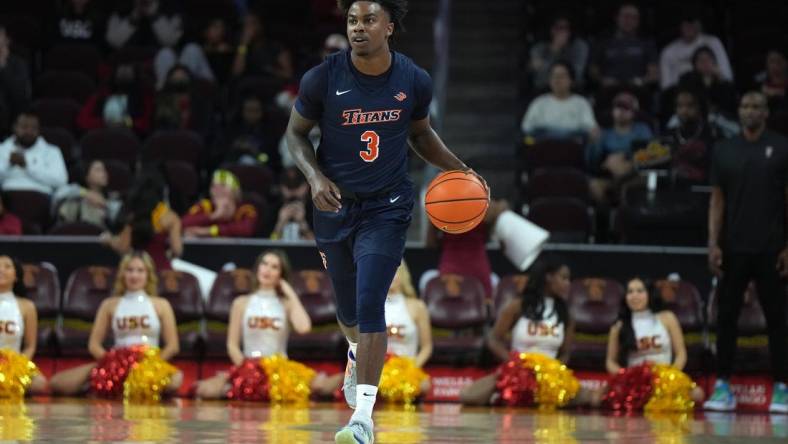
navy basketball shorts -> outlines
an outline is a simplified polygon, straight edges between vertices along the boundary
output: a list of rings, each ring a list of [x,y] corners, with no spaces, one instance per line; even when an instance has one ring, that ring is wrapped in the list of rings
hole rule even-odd
[[[386,295],[403,256],[406,238],[415,199],[415,192],[412,183],[406,181],[392,190],[372,196],[350,198],[343,196],[342,207],[338,213],[314,210],[314,229],[318,248],[333,285],[337,304],[337,318],[344,325],[350,327],[358,325],[360,333],[384,332],[386,328],[384,311]]]

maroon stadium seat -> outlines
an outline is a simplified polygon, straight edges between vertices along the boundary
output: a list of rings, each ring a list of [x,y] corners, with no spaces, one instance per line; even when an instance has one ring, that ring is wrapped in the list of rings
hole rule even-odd
[[[525,188],[527,200],[531,202],[539,198],[552,197],[559,197],[574,198],[587,203],[589,202],[589,193],[588,180],[585,174],[580,170],[573,168],[540,168],[528,177],[528,181]]]
[[[131,130],[119,128],[103,128],[89,131],[82,138],[81,143],[83,160],[96,159],[111,159],[121,161],[133,169],[140,152],[140,143],[137,137]]]
[[[60,149],[67,166],[71,164],[73,155],[73,148],[76,144],[76,140],[70,131],[62,127],[42,127],[40,131],[43,138],[49,143],[56,146]]]
[[[198,196],[200,190],[199,185],[199,175],[193,164],[181,161],[167,161],[164,165],[167,181],[173,191],[179,193],[184,202],[188,202],[188,205],[195,201]]]
[[[555,242],[570,242],[585,243],[589,241],[594,230],[594,224],[592,211],[586,203],[577,199],[555,197],[557,198],[540,198],[529,205],[527,215],[529,220],[550,232],[550,241]]]
[[[755,286],[751,283],[746,291],[738,322],[738,344],[735,358],[734,371],[753,372],[768,372],[770,368],[766,320],[759,302]],[[711,293],[707,308],[707,315],[709,331],[707,348],[715,353],[716,347],[718,300],[717,288]]]
[[[70,131],[73,133],[76,129],[76,118],[80,111],[81,107],[80,103],[72,99],[66,98],[46,98],[37,100],[31,105],[31,109],[39,116],[40,125],[44,127],[60,127]]]
[[[223,271],[218,274],[209,294],[209,298],[205,308],[205,317],[207,321],[206,337],[204,338],[206,355],[212,357],[226,357],[226,340],[230,309],[233,301],[237,296],[252,293],[254,277],[251,271],[247,269],[237,269],[232,271]]]
[[[530,171],[538,168],[547,167],[572,167],[580,169],[584,169],[584,146],[570,141],[550,140],[544,140],[531,145],[526,145],[522,147],[525,165],[526,169]]]
[[[52,235],[64,235],[87,236],[99,236],[104,230],[104,228],[87,222],[69,222],[67,223],[60,223],[51,228],[48,233]]]
[[[103,300],[111,295],[114,283],[115,269],[102,266],[87,266],[76,269],[69,277],[63,296],[62,312],[63,320],[62,324],[56,328],[58,343],[61,355],[85,357],[90,356],[87,349],[90,332],[98,308]],[[108,334],[105,343],[106,347],[112,345],[112,335]]]
[[[528,275],[525,273],[519,273],[517,274],[502,276],[496,288],[494,298],[494,313],[497,317],[502,309],[507,305],[509,301],[521,295],[525,289],[528,281]]]
[[[272,171],[267,167],[256,165],[232,165],[227,167],[239,180],[242,190],[246,192],[254,192],[263,196],[267,196],[271,195],[271,187],[274,180]]]
[[[654,282],[655,289],[661,297],[665,308],[670,309],[677,317],[682,328],[688,355],[686,370],[691,372],[706,370],[704,363],[705,346],[703,337],[705,325],[703,315],[703,303],[697,288],[688,281],[673,281],[664,279]]]
[[[482,329],[486,321],[485,294],[484,287],[477,278],[452,274],[445,274],[432,279],[425,285],[424,298],[431,317],[431,322],[434,329],[434,351],[430,362],[444,364],[465,364],[478,362],[484,345]]]
[[[50,199],[49,195],[33,191],[5,191],[3,194],[3,204],[8,211],[18,216],[22,222],[23,234],[42,234],[48,229],[50,221]]]
[[[262,236],[267,237],[269,233],[273,228],[273,226],[269,226],[265,223],[271,219],[268,213],[269,205],[265,197],[257,193],[252,192],[243,193],[242,200],[244,203],[248,203],[254,206],[258,213],[257,226],[255,232],[255,236]]]
[[[570,367],[575,369],[603,371],[605,367],[605,361],[608,331],[617,318],[620,307],[624,294],[624,288],[619,282],[606,278],[589,277],[573,280],[570,293],[569,308],[575,322],[576,333],[571,356]]]
[[[204,147],[202,139],[197,133],[187,130],[163,130],[157,132],[152,135],[145,141],[142,153],[143,160],[147,162],[154,161],[181,161],[186,162],[198,167],[204,156]]]
[[[36,96],[42,98],[65,98],[72,99],[80,103],[84,103],[87,98],[96,91],[96,86],[95,81],[83,73],[71,71],[50,71],[42,74],[36,79],[35,88]]]
[[[158,292],[160,296],[168,300],[172,306],[175,315],[180,345],[179,358],[199,358],[202,353],[201,321],[203,314],[203,307],[201,291],[196,277],[188,273],[171,270],[164,270],[159,272],[159,279]]]
[[[24,272],[24,282],[27,292],[26,297],[34,303],[37,311],[38,319],[38,327],[37,354],[46,356],[56,353],[56,349],[54,341],[54,330],[60,309],[61,298],[59,281],[57,271],[52,264],[45,262],[35,264],[23,264]]]
[[[133,176],[132,171],[127,163],[124,161],[108,159],[103,161],[108,174],[108,190],[117,192],[123,195],[128,191],[132,184],[133,180]]]
[[[78,71],[95,80],[98,74],[98,69],[101,59],[101,55],[97,48],[89,44],[80,44],[66,43],[53,46],[46,54],[44,58],[44,70],[47,71],[59,70],[64,71]]]
[[[302,270],[293,273],[290,282],[300,299],[312,322],[312,331],[304,335],[290,334],[288,346],[288,355],[293,359],[299,360],[318,359],[333,360],[343,357],[342,347],[345,343],[336,319],[336,306],[332,286],[328,274],[319,270]]]

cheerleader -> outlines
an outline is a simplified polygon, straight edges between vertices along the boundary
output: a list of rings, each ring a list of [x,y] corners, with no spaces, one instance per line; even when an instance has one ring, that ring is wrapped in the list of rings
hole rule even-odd
[[[388,357],[382,372],[380,387],[381,396],[388,401],[409,403],[430,389],[429,377],[421,369],[429,359],[433,350],[430,316],[425,303],[419,297],[412,284],[412,278],[408,267],[403,259],[397,270],[390,286],[385,304],[385,316],[387,328],[387,351]],[[328,378],[327,385],[336,389],[343,382],[344,374],[337,374]]]
[[[175,319],[171,305],[166,299],[155,296],[157,289],[157,279],[153,262],[146,252],[136,251],[124,256],[119,265],[113,291],[114,295],[103,300],[95,317],[87,348],[97,362],[65,370],[54,375],[50,383],[53,393],[60,395],[74,395],[90,391],[100,396],[111,396],[123,394],[126,399],[139,397],[157,399],[162,389],[167,393],[175,392],[182,384],[182,373],[166,362],[180,352]],[[110,327],[114,337],[114,347],[107,351],[102,345]],[[165,345],[159,350],[160,336]]]
[[[23,278],[23,270],[21,264],[6,255],[0,255],[0,372],[7,376],[0,383],[0,397],[20,397],[26,393],[37,394],[43,394],[46,390],[47,383],[45,377],[40,374],[31,360],[35,353],[37,342],[37,313],[35,305],[28,299],[23,298],[26,294]]]
[[[307,399],[311,392],[324,393],[324,375],[315,375],[314,371],[302,365],[286,359],[286,348],[291,327],[298,334],[308,333],[311,329],[311,320],[291,285],[287,282],[291,269],[287,256],[281,250],[272,250],[261,253],[254,266],[256,280],[253,294],[237,297],[233,302],[230,314],[227,341],[227,352],[234,366],[229,372],[220,372],[213,377],[197,382],[196,396],[205,399],[228,398],[246,400],[298,401]],[[273,385],[271,376],[275,373],[279,376],[275,379],[282,383],[278,388]]]
[[[609,330],[606,359],[606,368],[611,377],[611,381],[594,400],[594,404],[601,402],[607,407],[619,410],[632,410],[641,408],[653,398],[652,407],[656,407],[661,401],[653,396],[658,394],[654,389],[655,377],[661,372],[674,372],[674,377],[663,379],[677,381],[681,387],[667,387],[659,393],[672,393],[674,404],[670,406],[664,405],[658,409],[685,410],[680,404],[691,409],[692,398],[701,401],[703,394],[682,371],[687,361],[687,352],[681,327],[675,315],[670,311],[661,309],[661,298],[654,296],[647,288],[646,282],[640,278],[632,278],[627,283],[626,296],[622,302],[619,317]],[[685,390],[683,394],[676,391]]]
[[[568,362],[574,331],[574,325],[565,302],[568,297],[570,288],[570,269],[562,262],[550,257],[539,260],[531,269],[528,283],[521,297],[510,300],[503,308],[487,340],[487,345],[499,361],[506,362],[496,372],[478,380],[461,391],[460,398],[462,403],[468,405],[484,405],[501,400],[509,404],[525,404],[538,403],[564,405],[576,395],[579,388],[575,379],[562,363]],[[534,396],[537,389],[532,365],[528,360],[536,360],[544,364],[536,367],[547,369],[555,373],[547,377],[546,382],[557,378],[558,385],[563,391],[557,394],[558,399],[545,393],[540,397]],[[520,389],[531,392],[521,394]]]

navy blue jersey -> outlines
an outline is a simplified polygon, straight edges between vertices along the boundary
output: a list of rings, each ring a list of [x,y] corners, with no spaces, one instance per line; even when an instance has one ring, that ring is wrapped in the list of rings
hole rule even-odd
[[[327,56],[324,62],[308,71],[302,78],[295,106],[300,115],[310,120],[318,121],[321,131],[321,140],[317,150],[317,160],[322,172],[342,189],[360,193],[372,193],[393,187],[407,178],[408,152],[407,138],[411,121],[427,118],[432,97],[432,84],[429,75],[409,58],[397,52],[392,52],[392,63],[388,71],[378,76],[369,76],[358,71],[352,64],[349,50]]]

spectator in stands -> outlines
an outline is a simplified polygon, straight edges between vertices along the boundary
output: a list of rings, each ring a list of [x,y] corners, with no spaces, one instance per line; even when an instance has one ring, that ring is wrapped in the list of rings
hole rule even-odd
[[[554,258],[540,258],[530,271],[527,285],[521,296],[510,300],[499,313],[494,326],[486,341],[488,348],[499,362],[509,362],[512,353],[536,353],[568,363],[574,334],[574,322],[568,309],[566,300],[569,296],[570,284],[570,268],[562,262]],[[487,405],[500,397],[495,385],[501,372],[499,367],[495,372],[476,381],[462,390],[460,394],[461,403],[468,405]],[[551,334],[540,334],[540,331],[554,332]]]
[[[222,155],[224,163],[235,163],[249,165],[265,165],[278,174],[281,170],[281,160],[279,151],[275,145],[276,138],[269,134],[266,123],[266,112],[263,101],[259,96],[250,95],[243,98],[223,136],[220,143],[221,150],[226,150]]]
[[[239,384],[232,382],[231,378],[249,378],[244,385],[257,386],[264,384],[261,376],[251,377],[247,371],[245,377],[236,371],[247,361],[254,361],[253,368],[259,368],[260,374],[265,375],[266,371],[259,363],[262,358],[278,355],[287,357],[287,339],[291,329],[298,334],[310,333],[312,326],[309,316],[288,280],[291,271],[289,261],[285,253],[277,250],[268,250],[259,256],[254,266],[255,281],[253,294],[236,297],[231,305],[227,339],[227,352],[234,367],[229,372],[221,371],[212,377],[197,382],[196,397],[207,399],[227,398],[230,392],[233,399],[250,400],[260,400],[256,392],[240,390]],[[313,392],[327,396],[332,391],[325,387],[325,374],[321,373],[306,381],[297,381],[309,385]],[[288,362],[276,367],[287,372]]]
[[[63,157],[59,148],[46,142],[40,135],[39,119],[37,115],[28,111],[20,114],[17,118],[14,128],[14,135],[6,139],[0,146],[0,181],[3,191],[35,191],[49,195],[59,187],[67,183],[68,175]]]
[[[167,79],[167,75],[174,66],[179,65],[185,66],[192,74],[194,78],[203,80],[209,82],[215,82],[215,77],[211,65],[201,45],[191,42],[176,42],[176,44],[162,47],[157,53],[154,59],[154,69],[156,80],[156,89],[161,90],[164,86]]]
[[[96,2],[89,0],[65,0],[59,9],[54,31],[54,39],[59,42],[66,43],[80,43],[89,44],[98,47],[103,45],[104,26],[106,21],[99,13],[96,6]]]
[[[693,70],[682,75],[678,84],[686,88],[693,88],[704,93],[710,112],[730,116],[735,115],[737,100],[736,88],[731,81],[726,79],[719,65],[714,52],[708,46],[702,46],[696,50],[692,57]]]
[[[769,98],[770,102],[775,101],[782,102],[785,97],[786,89],[788,86],[788,61],[784,52],[778,49],[773,49],[768,51],[766,59],[765,70],[757,75],[755,79],[760,86],[763,93]]]
[[[3,351],[4,355],[9,352],[23,355],[26,360],[32,360],[36,352],[38,333],[38,319],[36,307],[32,301],[27,298],[27,292],[24,280],[24,271],[21,263],[7,255],[0,255],[0,320],[3,326],[3,333],[0,337],[0,347]],[[32,372],[28,369],[18,368],[8,371],[18,378],[31,377],[30,385],[27,389],[27,394],[45,394],[47,387],[46,377],[37,372]],[[6,379],[3,383],[4,391],[11,388],[10,382]],[[5,378],[12,377],[6,373]],[[6,391],[5,396],[10,395]]]
[[[550,70],[550,92],[539,96],[530,104],[521,124],[521,129],[525,135],[537,139],[566,139],[579,140],[596,139],[600,133],[592,109],[587,99],[579,95],[571,93],[574,76],[573,68],[566,62],[560,61],[554,63]]]
[[[181,256],[183,249],[183,242],[181,228],[181,221],[177,214],[170,209],[164,198],[165,181],[158,169],[149,168],[140,173],[128,194],[118,219],[123,225],[119,234],[115,235],[106,232],[101,235],[102,242],[123,256],[129,252],[142,250],[148,253],[151,257],[159,271],[173,269],[170,260]]]
[[[220,169],[214,172],[210,189],[210,199],[204,199],[193,205],[183,219],[184,234],[188,237],[252,237],[255,233],[259,216],[253,205],[242,203],[240,184],[236,176],[229,171]]]
[[[99,128],[129,128],[141,135],[147,134],[150,129],[153,112],[153,95],[145,87],[139,78],[138,70],[131,64],[120,64],[115,69],[108,86],[103,87],[88,98],[77,117],[77,124],[81,130],[86,131]]]
[[[52,376],[50,385],[54,394],[65,396],[84,394],[91,388],[96,388],[91,382],[93,370],[99,366],[128,365],[118,359],[112,362],[105,361],[109,350],[104,348],[105,339],[110,330],[114,339],[113,350],[138,346],[159,348],[160,338],[164,344],[160,351],[160,360],[169,361],[179,353],[179,342],[174,313],[172,307],[167,299],[157,296],[157,282],[156,271],[151,257],[146,253],[138,251],[124,255],[120,262],[111,296],[103,300],[97,311],[91,330],[87,349],[96,362],[83,365],[59,372]],[[172,375],[163,393],[173,393],[180,387],[183,377],[181,371]],[[130,322],[130,317],[147,318],[147,322]],[[154,384],[155,378],[150,378],[150,384]]]
[[[235,58],[234,50],[228,40],[227,33],[227,22],[222,18],[216,17],[211,19],[203,31],[203,44],[202,49],[207,59],[214,77],[218,84],[223,85],[227,83],[230,77],[234,58]]]
[[[212,132],[210,104],[200,95],[194,92],[191,72],[185,66],[176,65],[169,71],[163,90],[157,94],[154,115],[154,123],[155,129],[188,129],[197,131],[204,135],[208,135]]]
[[[162,3],[158,0],[134,0],[130,8],[119,8],[109,18],[107,24],[106,39],[111,48],[116,49],[133,46],[144,47],[171,47],[177,44],[183,33],[182,17],[174,11],[168,10],[166,2]]]
[[[0,26],[0,135],[6,135],[11,124],[28,105],[31,97],[31,89],[29,73],[27,62],[11,52],[10,48],[11,42],[4,26]]]
[[[672,173],[676,182],[682,184],[702,184],[707,183],[711,152],[715,141],[719,138],[720,130],[708,120],[706,107],[702,97],[692,89],[678,89],[675,98],[675,113],[677,124],[673,127],[667,128],[663,139],[667,145],[671,147],[672,159]]]
[[[679,31],[679,37],[663,49],[660,58],[660,83],[663,90],[676,85],[682,75],[694,69],[693,61],[695,52],[701,47],[709,47],[718,63],[720,77],[729,82],[733,82],[733,74],[726,51],[720,40],[715,36],[702,33],[703,26],[698,16],[688,15],[681,20]]]
[[[52,201],[57,220],[64,223],[83,222],[95,225],[103,229],[107,229],[113,225],[122,205],[122,203],[117,194],[108,192],[107,187],[109,179],[107,170],[102,160],[92,160],[80,178],[80,182],[67,185],[58,189],[53,196]]]
[[[658,56],[655,43],[650,39],[640,37],[638,33],[640,22],[640,12],[637,6],[631,3],[624,3],[619,8],[616,19],[617,29],[611,37],[604,39],[597,45],[593,49],[589,72],[592,79],[603,87],[608,87],[621,85],[646,86],[656,84],[659,76],[659,71],[657,62]]]
[[[271,41],[266,38],[263,25],[259,17],[253,14],[247,14],[243,20],[243,27],[235,59],[233,63],[232,72],[235,77],[250,76],[265,76],[285,82],[293,79],[294,71],[291,53],[276,43]]]
[[[582,89],[589,52],[589,47],[586,41],[572,34],[572,25],[568,17],[559,15],[551,21],[549,40],[537,42],[530,50],[530,57],[529,68],[534,89],[538,91],[546,89],[550,82],[550,69],[554,63],[560,60],[568,62],[573,68],[575,75],[575,84],[578,89]]]
[[[592,196],[598,203],[609,203],[610,191],[617,191],[625,180],[631,177],[635,170],[632,159],[632,155],[635,150],[646,146],[654,136],[650,127],[645,123],[635,120],[640,109],[638,100],[632,93],[624,91],[616,95],[613,101],[612,118],[612,127],[603,129],[599,138],[596,142],[588,145],[586,154],[589,170],[599,173],[599,177],[592,178],[589,183]]]
[[[314,234],[308,222],[311,218],[312,207],[309,195],[309,188],[304,177],[296,167],[289,167],[283,171],[280,186],[280,190],[284,204],[280,208],[276,225],[271,235],[271,239],[276,239],[289,241],[294,240],[314,239]]]
[[[786,356],[788,331],[786,327],[786,298],[784,278],[788,277],[788,234],[786,228],[788,209],[788,139],[766,129],[766,120],[769,114],[767,98],[761,91],[750,91],[742,97],[739,109],[742,131],[741,135],[718,143],[714,150],[710,178],[712,189],[709,213],[709,265],[714,274],[722,278],[719,290],[717,325],[717,379],[712,396],[704,405],[709,410],[734,410],[737,402],[729,386],[737,343],[737,322],[743,301],[745,289],[751,280],[755,280],[759,300],[766,320],[774,384],[769,410],[776,413],[788,413],[788,360]]]
[[[2,200],[2,196],[0,196],[0,235],[22,235],[22,224],[20,219],[15,215],[7,211],[5,208]]]

